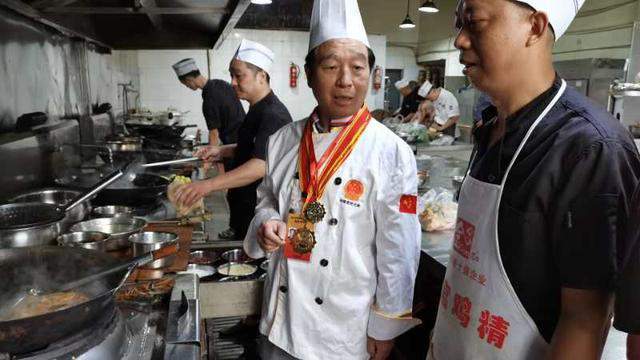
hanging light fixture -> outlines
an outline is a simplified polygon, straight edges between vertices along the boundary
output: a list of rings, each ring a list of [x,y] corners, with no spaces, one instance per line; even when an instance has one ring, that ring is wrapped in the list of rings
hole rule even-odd
[[[418,10],[422,12],[429,13],[436,13],[440,11],[433,0],[426,0],[419,8]]]
[[[409,15],[410,1],[411,0],[407,0],[407,13],[405,18],[399,26],[400,28],[405,29],[411,29],[416,27],[415,23],[412,21]]]
[[[260,5],[268,5],[272,3],[272,0],[251,0],[252,5],[253,4]]]

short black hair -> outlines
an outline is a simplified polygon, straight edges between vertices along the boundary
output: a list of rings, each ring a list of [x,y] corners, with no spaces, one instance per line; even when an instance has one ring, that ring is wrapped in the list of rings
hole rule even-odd
[[[193,71],[178,77],[180,81],[184,81],[189,77],[197,78],[197,77],[201,75],[199,71],[200,70],[193,70]]]
[[[311,73],[316,64],[316,53],[317,47],[316,47],[309,52],[305,58],[305,68],[309,69]],[[368,62],[370,69],[372,72],[375,65],[375,59],[376,61],[375,55],[371,49],[367,47],[368,53]]]
[[[270,77],[269,73],[268,73],[261,68],[260,67],[248,62],[245,62],[246,66],[254,73],[255,76],[258,72],[264,71],[266,76],[267,82],[269,85],[270,83]]]

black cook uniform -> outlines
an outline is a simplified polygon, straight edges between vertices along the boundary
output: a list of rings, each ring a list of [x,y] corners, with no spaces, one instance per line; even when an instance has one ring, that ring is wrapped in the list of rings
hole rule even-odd
[[[420,104],[423,100],[425,99],[418,95],[419,87],[416,87],[410,94],[404,97],[401,105],[400,114],[405,117],[408,115],[416,112]]]
[[[254,158],[266,160],[267,143],[269,136],[285,125],[292,122],[292,117],[282,102],[271,91],[267,96],[252,106],[246,116],[243,123],[238,132],[238,137],[233,164],[234,168],[239,166]],[[262,178],[250,184],[239,188],[229,189],[228,197],[232,221],[231,227],[235,230],[236,239],[243,239],[254,216],[256,204],[256,192],[258,185],[262,182]]]
[[[223,144],[228,144],[235,143],[237,139],[237,134],[240,127],[245,116],[245,112],[241,103],[230,84],[222,80],[214,79],[208,81],[202,90],[202,95],[203,101],[202,110],[209,130],[217,129],[219,133],[219,137]],[[225,170],[230,170],[225,167]]]
[[[626,254],[623,245],[628,226],[628,211],[632,195],[640,177],[640,161],[636,147],[628,131],[599,105],[569,87],[557,103],[535,129],[512,168],[500,203],[498,227],[500,255],[507,275],[525,309],[533,319],[545,340],[550,342],[559,319],[561,300],[561,287],[613,291],[621,258]],[[476,145],[471,175],[480,181],[499,184],[518,146],[532,124],[562,86],[557,77],[552,87],[508,119],[506,136],[489,148],[491,130],[495,124],[495,108],[491,107],[483,112],[483,125],[475,131]]]

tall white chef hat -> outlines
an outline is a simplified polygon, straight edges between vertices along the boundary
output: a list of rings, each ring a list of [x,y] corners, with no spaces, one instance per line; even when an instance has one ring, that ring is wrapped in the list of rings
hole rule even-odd
[[[196,64],[194,59],[190,58],[186,58],[176,63],[172,66],[178,77],[180,77],[194,71],[198,71],[199,70]]]
[[[432,83],[427,80],[425,80],[425,81],[421,86],[418,91],[418,95],[424,98],[428,95],[429,92],[433,87]]]
[[[549,19],[549,21],[554,31],[556,41],[566,32],[571,23],[577,15],[578,12],[586,0],[519,0],[519,2],[529,5],[537,11],[546,13]]]
[[[234,58],[254,65],[260,68],[269,74],[270,74],[274,59],[274,53],[267,47],[259,43],[249,40],[243,39],[240,44],[234,56]]]
[[[328,40],[337,39],[354,39],[359,41],[370,48],[365,28],[363,23],[358,5],[357,0],[315,0],[314,2],[310,24],[310,33],[309,52]]]
[[[403,79],[398,81],[395,84],[396,89],[399,90],[400,90],[410,85],[410,81],[406,79]]]

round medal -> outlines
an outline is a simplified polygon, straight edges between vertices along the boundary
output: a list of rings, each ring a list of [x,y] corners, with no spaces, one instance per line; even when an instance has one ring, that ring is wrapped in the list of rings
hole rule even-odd
[[[315,236],[313,232],[307,229],[300,229],[295,237],[292,242],[294,249],[297,253],[304,254],[311,252],[314,247],[316,243]]]
[[[308,221],[314,224],[320,222],[324,217],[326,215],[326,211],[323,205],[317,201],[313,201],[306,206],[304,210],[304,218]]]

